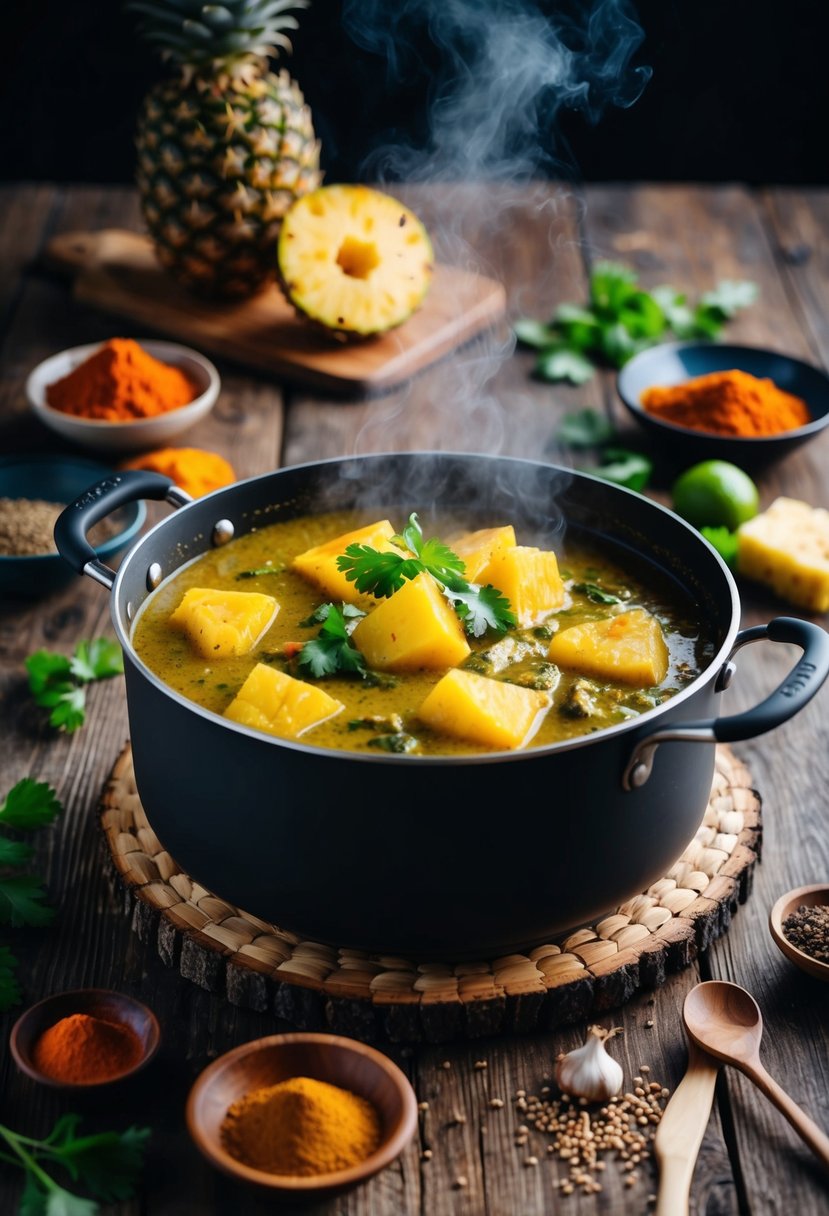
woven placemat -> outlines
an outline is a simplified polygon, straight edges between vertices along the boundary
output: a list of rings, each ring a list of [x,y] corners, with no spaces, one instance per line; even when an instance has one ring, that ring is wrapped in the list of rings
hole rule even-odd
[[[761,842],[761,804],[747,769],[728,748],[718,746],[711,795],[703,822],[684,854],[663,877],[593,926],[582,928],[521,954],[453,965],[371,954],[310,942],[248,914],[206,890],[183,873],[159,841],[148,822],[136,790],[130,746],[124,746],[102,796],[101,819],[109,855],[136,932],[143,941],[155,941],[161,960],[201,987],[224,993],[231,1003],[276,1015],[302,1029],[325,1029],[370,1040],[443,1042],[455,1038],[550,1029],[619,1006],[640,990],[658,987],[669,972],[682,969],[728,927],[735,909],[748,897]]]

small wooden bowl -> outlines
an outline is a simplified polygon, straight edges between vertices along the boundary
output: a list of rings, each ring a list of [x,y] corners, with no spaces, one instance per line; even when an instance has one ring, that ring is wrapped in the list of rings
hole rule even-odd
[[[296,1201],[328,1197],[355,1188],[383,1169],[397,1157],[414,1134],[417,1123],[417,1103],[414,1090],[401,1070],[381,1052],[349,1038],[313,1033],[290,1033],[253,1040],[219,1057],[200,1074],[190,1092],[186,1110],[188,1129],[198,1149],[212,1165],[238,1180],[266,1189],[271,1196]],[[363,1162],[347,1169],[316,1176],[275,1175],[237,1162],[222,1146],[220,1130],[229,1106],[248,1092],[297,1076],[305,1076],[341,1087],[369,1100],[379,1112],[383,1132],[379,1148]]]
[[[19,1069],[37,1082],[53,1088],[73,1091],[96,1089],[121,1082],[146,1066],[158,1050],[160,1039],[160,1027],[155,1014],[145,1005],[134,998],[111,990],[95,989],[82,989],[63,992],[49,996],[27,1009],[16,1021],[10,1035],[10,1050]],[[141,1059],[129,1069],[105,1081],[86,1083],[73,1083],[56,1080],[41,1072],[33,1063],[33,1048],[40,1035],[63,1018],[80,1013],[129,1026],[139,1038],[143,1049]]]
[[[829,905],[829,884],[817,884],[793,889],[779,898],[771,910],[769,918],[770,932],[775,942],[784,955],[804,972],[816,978],[829,982],[829,963],[822,962],[812,957],[795,946],[786,936],[783,931],[783,925],[788,917],[801,906],[805,905],[810,907]]]

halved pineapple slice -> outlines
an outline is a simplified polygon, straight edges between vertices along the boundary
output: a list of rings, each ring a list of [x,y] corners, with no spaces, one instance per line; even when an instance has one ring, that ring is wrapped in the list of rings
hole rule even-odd
[[[280,607],[275,598],[261,593],[229,591],[209,588],[190,588],[168,620],[172,626],[183,629],[198,652],[207,658],[219,658],[245,655],[256,645],[276,617]]]
[[[283,289],[296,309],[327,328],[342,334],[364,336],[382,333],[404,322],[422,303],[431,279],[433,254],[429,235],[414,213],[390,196],[362,185],[333,185],[317,189],[293,203],[283,219],[278,244],[278,266]]]
[[[307,731],[334,716],[343,709],[343,704],[318,687],[292,677],[283,672],[260,663],[253,668],[234,699],[225,711],[225,716],[239,723],[279,737],[298,738]]]

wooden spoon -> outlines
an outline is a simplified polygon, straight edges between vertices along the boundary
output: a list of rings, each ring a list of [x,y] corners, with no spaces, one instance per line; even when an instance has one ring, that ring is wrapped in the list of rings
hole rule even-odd
[[[689,1209],[689,1190],[700,1145],[710,1117],[720,1062],[699,1047],[693,1040],[689,1040],[687,1070],[666,1108],[658,1127],[654,1144],[655,1155],[659,1166],[659,1192],[654,1216],[687,1216]]]
[[[726,981],[707,981],[699,984],[688,993],[684,1005],[683,1016],[688,1035],[702,1048],[721,1061],[733,1064],[752,1080],[780,1110],[794,1129],[825,1165],[829,1168],[829,1139],[773,1079],[765,1070],[759,1059],[759,1047],[763,1029],[761,1012],[754,998],[744,988]]]

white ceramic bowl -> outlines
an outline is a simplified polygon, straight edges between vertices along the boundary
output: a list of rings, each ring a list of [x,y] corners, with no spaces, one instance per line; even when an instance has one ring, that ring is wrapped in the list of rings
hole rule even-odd
[[[185,372],[199,390],[194,400],[186,405],[150,418],[119,422],[87,419],[64,413],[49,406],[46,401],[46,387],[63,378],[99,349],[102,342],[67,349],[44,360],[29,374],[26,385],[27,396],[35,413],[43,424],[67,440],[97,452],[120,453],[133,452],[167,445],[209,414],[216,402],[220,387],[220,377],[214,365],[198,352],[173,342],[138,339],[140,345],[148,354]]]

